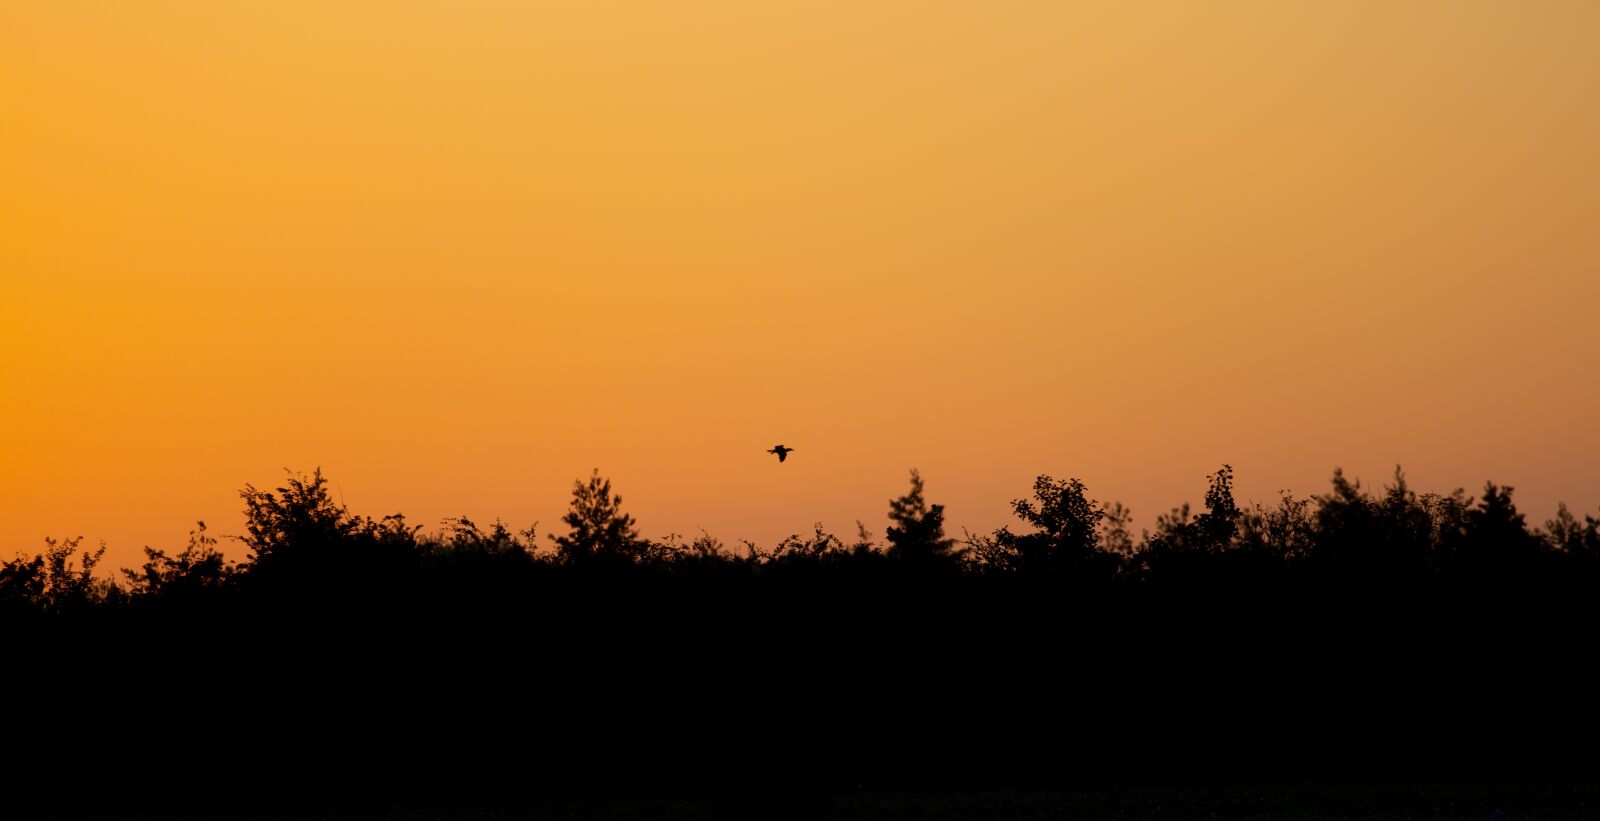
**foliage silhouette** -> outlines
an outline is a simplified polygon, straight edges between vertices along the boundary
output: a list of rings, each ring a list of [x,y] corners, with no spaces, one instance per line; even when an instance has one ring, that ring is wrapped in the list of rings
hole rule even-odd
[[[226,589],[236,568],[217,548],[218,540],[208,535],[205,522],[197,522],[196,530],[190,532],[190,541],[183,551],[174,556],[168,556],[164,551],[145,546],[146,562],[137,570],[122,570],[128,593],[134,597],[166,600],[199,596]]]
[[[1116,574],[1122,562],[1120,553],[1101,549],[1102,526],[1107,514],[1100,504],[1086,496],[1086,486],[1078,479],[1057,480],[1047,475],[1041,475],[1035,479],[1032,499],[1016,499],[1012,504],[1015,515],[1034,529],[1030,533],[1016,534],[1005,526],[991,535],[972,538],[973,567],[980,573],[990,571],[1060,579],[1066,578],[1081,586],[1104,584]],[[1119,506],[1113,528],[1125,528],[1128,513]]]
[[[106,547],[103,543],[93,552],[80,549],[82,537],[58,540],[46,537],[46,550],[29,558],[21,555],[0,565],[0,605],[9,608],[37,608],[43,612],[73,612],[92,605],[104,595],[106,590],[94,579],[93,571],[105,554]],[[77,551],[78,559],[72,558]]]
[[[610,481],[601,477],[597,468],[587,482],[575,481],[570,510],[561,520],[571,528],[569,534],[551,537],[557,548],[558,558],[565,563],[579,565],[601,562],[635,562],[647,556],[649,544],[639,537],[634,519],[620,510],[621,497],[612,492]]]
[[[1581,524],[1564,503],[1559,505],[1556,517],[1546,522],[1545,529],[1554,548],[1567,555],[1586,557],[1592,560],[1600,560],[1600,519],[1586,515]]]
[[[1227,465],[1208,476],[1200,514],[1181,506],[1135,538],[1126,507],[1093,499],[1082,481],[1041,475],[1012,508],[1020,524],[954,541],[944,533],[944,506],[928,502],[920,472],[890,505],[883,544],[862,525],[849,541],[818,525],[766,547],[746,542],[732,549],[711,535],[646,539],[600,472],[577,482],[554,550],[538,551],[537,531],[450,517],[432,532],[396,514],[373,520],[336,503],[320,470],[268,491],[244,487],[244,559],[230,562],[202,522],[177,554],[147,547],[143,565],[108,581],[93,575],[101,556],[68,539],[0,565],[0,611],[13,669],[34,671],[57,704],[103,704],[111,687],[141,710],[108,733],[93,711],[10,711],[13,737],[37,739],[0,770],[38,785],[38,796],[76,795],[45,762],[79,759],[95,748],[94,794],[135,806],[144,788],[157,815],[172,801],[458,800],[625,790],[830,790],[864,783],[899,786],[1094,783],[1109,778],[1179,780],[1562,774],[1594,767],[1599,680],[1586,662],[1600,586],[1600,520],[1561,509],[1542,529],[1529,527],[1507,487],[1489,483],[1481,495],[1416,493],[1400,471],[1376,495],[1336,470],[1328,493],[1241,506]]]
[[[940,504],[928,505],[923,496],[923,481],[918,470],[912,469],[909,493],[890,501],[889,519],[894,523],[886,530],[889,557],[924,566],[950,562],[955,541],[946,537],[943,528],[944,506]]]

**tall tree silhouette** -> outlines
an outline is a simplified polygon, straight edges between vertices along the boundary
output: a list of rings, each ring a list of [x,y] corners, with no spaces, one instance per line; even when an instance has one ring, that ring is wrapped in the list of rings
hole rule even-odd
[[[1236,533],[1241,511],[1233,497],[1233,470],[1230,465],[1225,464],[1211,477],[1205,499],[1207,511],[1195,518],[1195,528],[1208,547],[1214,550],[1227,549]]]
[[[596,468],[587,482],[575,479],[572,499],[569,510],[561,520],[571,528],[569,534],[550,537],[556,545],[559,558],[570,565],[600,560],[614,560],[632,561],[644,555],[647,543],[638,536],[635,519],[621,511],[621,496],[612,492],[610,480],[600,476]]]
[[[887,529],[888,552],[891,557],[913,562],[928,563],[951,558],[954,540],[946,538],[943,528],[944,506],[939,504],[928,506],[923,495],[924,486],[918,470],[914,469],[910,473],[911,488],[905,495],[891,500],[889,517],[894,524]]]
[[[1518,511],[1512,499],[1513,488],[1488,482],[1478,505],[1467,512],[1466,529],[1461,546],[1462,558],[1474,569],[1483,572],[1520,567],[1537,560],[1547,548],[1546,542],[1526,529],[1525,515]]]

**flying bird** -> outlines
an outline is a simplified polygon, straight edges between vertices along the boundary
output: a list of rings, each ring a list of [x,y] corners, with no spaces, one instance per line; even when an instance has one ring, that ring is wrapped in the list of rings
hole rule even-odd
[[[784,461],[789,453],[795,450],[780,444],[765,452],[769,453],[776,454],[780,463]]]

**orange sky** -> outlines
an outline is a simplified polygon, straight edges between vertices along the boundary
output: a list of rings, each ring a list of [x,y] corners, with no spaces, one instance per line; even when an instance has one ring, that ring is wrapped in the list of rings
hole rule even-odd
[[[1426,489],[1508,482],[1536,521],[1562,500],[1592,513],[1600,501],[1600,323],[1600,5],[1590,2],[969,2],[850,0],[843,2],[92,2],[11,0],[0,6],[0,553],[39,550],[46,535],[107,539],[112,563],[131,564],[144,544],[176,548],[197,517],[224,534],[241,530],[237,488],[321,465],[356,511],[557,524],[573,479],[600,467],[649,535],[699,532],[768,542],[820,520],[843,534],[860,518],[881,535],[888,501],[918,466],[953,527],[995,528],[1038,472],[1083,478],[1097,497],[1128,502],[1141,522],[1203,492],[1205,474],[1231,461],[1247,498],[1322,491],[1334,465],[1377,483],[1399,462]],[[799,449],[782,467],[762,451],[779,441]]]

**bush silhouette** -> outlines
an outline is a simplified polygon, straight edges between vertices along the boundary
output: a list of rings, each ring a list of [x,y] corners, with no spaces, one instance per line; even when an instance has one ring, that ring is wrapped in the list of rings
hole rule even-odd
[[[236,568],[217,548],[218,540],[208,535],[205,522],[197,522],[196,530],[191,531],[189,544],[175,556],[170,556],[164,551],[148,547],[143,548],[147,560],[137,571],[125,569],[121,572],[127,584],[127,592],[133,596],[168,600],[198,597],[224,590],[229,585]]]
[[[1066,578],[1080,584],[1103,584],[1115,576],[1122,563],[1121,551],[1129,549],[1126,543],[1119,543],[1116,549],[1102,549],[1101,536],[1106,513],[1099,503],[1087,496],[1085,485],[1077,479],[1059,480],[1041,474],[1034,482],[1032,499],[1015,499],[1012,504],[1015,516],[1033,528],[1032,532],[1015,533],[1005,526],[991,535],[973,538],[970,545],[978,572],[991,571],[1041,577]],[[1125,522],[1126,512],[1118,505],[1119,522]]]
[[[562,520],[570,529],[568,534],[551,537],[556,546],[559,560],[570,565],[588,565],[596,562],[625,563],[635,562],[647,554],[649,544],[640,538],[633,518],[621,512],[621,497],[612,492],[610,480],[601,477],[597,468],[587,482],[575,481],[570,508]]]
[[[957,542],[945,534],[944,506],[928,503],[920,472],[890,504],[884,544],[861,526],[849,542],[820,524],[770,545],[726,546],[714,537],[646,539],[600,471],[577,481],[553,551],[536,549],[536,531],[452,517],[432,532],[395,515],[372,519],[336,503],[320,470],[268,491],[244,487],[244,558],[230,563],[203,523],[177,553],[147,547],[143,564],[110,582],[93,576],[101,555],[67,539],[0,565],[0,606],[11,669],[31,671],[56,704],[101,704],[111,686],[132,709],[109,731],[95,710],[11,710],[7,730],[34,743],[8,772],[59,798],[48,763],[94,756],[88,779],[125,804],[152,790],[150,818],[178,799],[258,801],[493,801],[633,790],[702,791],[722,795],[763,788],[801,796],[867,784],[915,788],[1093,783],[1119,778],[1175,781],[1590,773],[1600,721],[1591,698],[1600,681],[1586,664],[1600,582],[1600,520],[1561,509],[1542,529],[1530,529],[1506,487],[1489,483],[1481,495],[1416,493],[1400,472],[1377,494],[1335,471],[1327,493],[1240,505],[1226,464],[1208,477],[1199,514],[1182,505],[1136,537],[1126,507],[1093,499],[1082,481],[1041,475],[1011,509],[1019,522]]]
[[[912,469],[910,476],[910,490],[904,495],[890,501],[889,519],[894,523],[886,530],[889,557],[924,566],[951,562],[955,540],[946,538],[943,527],[944,506],[939,504],[928,506],[923,497],[923,481],[918,470]]]
[[[31,557],[19,556],[0,565],[0,606],[12,609],[37,609],[44,612],[68,612],[79,611],[94,604],[104,596],[106,590],[93,576],[94,571],[107,549],[103,543],[96,551],[80,550],[82,537],[58,540],[47,537],[45,551]]]
[[[1593,516],[1585,516],[1583,521],[1579,522],[1564,503],[1559,505],[1555,518],[1547,521],[1544,527],[1554,548],[1566,554],[1591,560],[1600,560],[1600,520]]]

